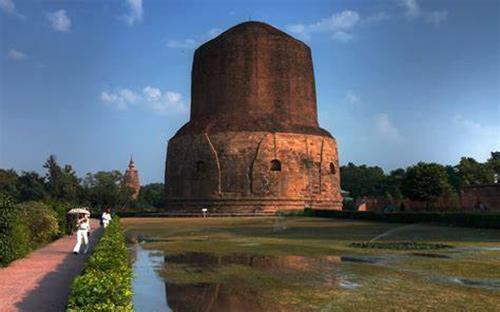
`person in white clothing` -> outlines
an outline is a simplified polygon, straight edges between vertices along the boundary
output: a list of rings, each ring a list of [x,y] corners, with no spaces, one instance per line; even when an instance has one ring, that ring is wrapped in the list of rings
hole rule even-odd
[[[106,208],[106,209],[102,215],[101,218],[101,223],[104,228],[106,228],[112,220],[110,210],[110,208]]]
[[[73,250],[73,254],[77,254],[81,251],[80,250],[82,244],[82,240],[85,245],[85,248],[84,253],[87,253],[89,248],[89,244],[88,239],[90,228],[90,223],[89,219],[85,214],[83,217],[78,219],[76,226],[76,230],[77,242]]]

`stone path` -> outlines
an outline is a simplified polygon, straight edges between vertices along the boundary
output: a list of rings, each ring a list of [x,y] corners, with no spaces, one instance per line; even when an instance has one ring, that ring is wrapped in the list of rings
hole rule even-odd
[[[87,256],[83,254],[75,255],[71,253],[76,241],[76,236],[67,236],[33,252],[25,258],[14,261],[8,267],[0,269],[0,312],[20,311],[53,312],[64,311],[70,291],[72,282],[82,271]],[[97,220],[91,220],[92,231],[90,238],[90,245],[94,247],[103,232]]]

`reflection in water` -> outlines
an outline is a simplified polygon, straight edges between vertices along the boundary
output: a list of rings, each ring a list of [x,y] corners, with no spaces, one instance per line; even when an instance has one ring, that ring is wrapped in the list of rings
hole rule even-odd
[[[220,282],[193,284],[179,284],[166,282],[165,286],[169,305],[173,311],[286,311],[284,307],[275,302],[266,295],[264,290],[255,285],[233,276],[235,278],[228,278]],[[290,256],[282,257],[245,254],[236,254],[224,255],[201,253],[188,253],[177,255],[165,256],[165,267],[186,264],[190,267],[185,270],[202,274],[208,272],[219,274],[218,270],[235,265],[252,268],[264,272],[275,271],[288,268],[299,269],[307,269],[312,265],[307,258],[298,256]]]
[[[359,256],[355,257],[324,256],[320,257],[284,256],[243,254],[214,254],[197,252],[163,256],[157,251],[144,250],[139,246],[137,250],[137,259],[134,265],[134,304],[136,311],[284,311],[291,309],[280,304],[270,294],[271,289],[280,291],[291,283],[299,284],[305,287],[322,285],[326,287],[336,287],[348,290],[352,290],[362,286],[353,277],[342,270],[339,264],[345,262],[376,263],[374,259]],[[161,280],[157,274],[161,271],[166,281]]]
[[[221,269],[234,266],[251,268],[265,274],[272,274],[293,275],[302,272],[322,271],[322,281],[334,286],[346,289],[354,289],[362,285],[351,281],[351,276],[344,274],[328,274],[331,270],[344,260],[341,256],[326,256],[314,258],[299,256],[279,256],[244,254],[231,254],[227,255],[200,253],[195,252],[176,255],[165,255],[165,268],[179,269],[179,265],[189,264],[185,269],[194,275],[207,273],[221,274]],[[169,305],[173,311],[283,311],[290,310],[268,297],[267,289],[244,280],[241,276],[232,276],[219,282],[192,284],[166,282],[165,286]]]
[[[172,284],[166,283],[166,291],[168,298],[168,303],[173,311],[285,311],[286,309],[268,298],[259,290],[244,283],[231,282],[225,283],[203,284]]]
[[[169,255],[165,256],[165,261],[166,265],[173,263],[182,264],[188,264],[194,267],[202,267],[207,268],[212,267],[234,265],[245,265],[260,270],[292,269],[305,270],[314,269],[321,265],[339,263],[343,260],[344,257],[334,256],[326,256],[314,258],[299,256],[282,256],[266,255],[244,254],[216,254],[194,252],[176,255]]]
[[[134,272],[134,277],[132,285],[134,293],[133,302],[135,311],[141,312],[172,311],[168,308],[165,296],[165,289],[163,280],[156,274],[155,269],[163,267],[163,256],[156,251],[145,250],[139,245],[137,245],[136,252],[136,257],[133,268]]]

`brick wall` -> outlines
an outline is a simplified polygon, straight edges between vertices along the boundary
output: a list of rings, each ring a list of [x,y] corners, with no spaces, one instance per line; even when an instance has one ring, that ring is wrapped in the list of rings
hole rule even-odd
[[[481,185],[471,185],[463,187],[460,193],[461,205],[463,209],[471,209],[478,208],[482,204],[489,207],[492,210],[500,210],[500,184],[483,184]]]
[[[331,137],[286,133],[250,132],[228,132],[223,133],[183,136],[170,140],[168,147],[166,169],[166,198],[169,206],[180,210],[208,206],[217,209],[247,211],[273,211],[277,209],[302,209],[306,207],[341,209],[340,180],[336,140]],[[275,159],[281,163],[281,171],[271,171],[271,163]]]
[[[335,139],[318,125],[314,75],[310,48],[300,41],[269,25],[257,22],[245,22],[234,27],[199,47],[195,52],[192,69],[191,118],[168,143],[165,179],[166,183],[165,192],[167,203],[171,210],[199,209],[206,206],[218,211],[272,212],[278,209],[302,209],[306,207],[341,209],[341,202],[337,147]],[[272,170],[274,166],[282,170]]]

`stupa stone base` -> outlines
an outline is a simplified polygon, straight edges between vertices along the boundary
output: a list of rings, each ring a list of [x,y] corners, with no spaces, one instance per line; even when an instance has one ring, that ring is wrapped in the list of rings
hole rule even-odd
[[[327,209],[341,209],[341,199],[336,140],[327,136],[291,133],[247,132],[224,132],[211,135],[205,134],[195,134],[176,137],[170,140],[168,148],[167,175],[169,181],[166,185],[167,203],[170,211],[197,211],[208,207],[210,211],[227,212],[274,212],[278,210],[301,210],[305,207]]]

